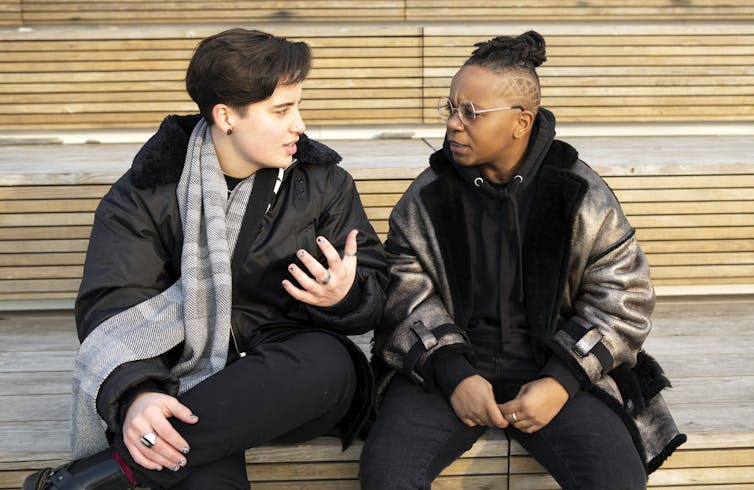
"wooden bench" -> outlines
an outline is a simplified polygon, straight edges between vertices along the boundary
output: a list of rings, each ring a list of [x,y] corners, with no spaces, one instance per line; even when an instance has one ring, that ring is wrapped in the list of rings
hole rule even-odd
[[[693,489],[740,490],[754,487],[754,296],[735,299],[661,297],[654,318],[654,328],[645,346],[662,364],[674,385],[665,395],[681,430],[688,434],[689,439],[650,480],[650,487],[667,490]],[[25,475],[37,468],[60,464],[69,458],[70,410],[70,377],[77,343],[72,313],[68,311],[25,311],[0,314],[0,434],[0,488],[18,488]],[[248,474],[255,490],[297,489],[320,490],[357,490],[356,476],[362,443],[358,441],[344,453],[334,438],[320,438],[305,445],[268,445],[247,451]],[[445,471],[433,487],[439,489],[473,489],[496,488],[545,489],[557,488],[551,477],[516,442],[509,447],[500,431],[491,431]],[[359,339],[363,346],[369,340],[366,336]]]
[[[185,92],[184,77],[193,50],[200,39],[231,26],[206,25],[196,26],[157,26],[103,28],[91,26],[34,28],[28,30],[0,29],[0,79],[0,130],[90,129],[154,127],[166,113],[192,113],[197,108]],[[282,36],[309,41],[316,56],[312,73],[306,84],[305,119],[312,124],[347,124],[416,123],[421,121],[421,39],[419,27],[407,25],[363,25],[257,25]]]
[[[94,1],[28,0],[5,0],[0,3],[0,19],[11,25],[32,24],[145,23],[195,23],[199,19],[204,22],[313,21],[437,20],[454,21],[461,17],[465,20],[497,21],[588,20],[596,21],[615,20],[625,21],[666,19],[677,20],[738,19],[742,20],[754,18],[754,8],[748,0],[711,0],[701,1],[645,0],[639,1],[595,0],[588,2],[576,0],[565,0],[545,2],[508,2],[504,5],[492,0],[468,2],[461,7],[451,0],[381,0],[366,2],[355,0],[318,0],[281,2],[269,0],[251,2],[243,1],[204,2],[197,0],[172,1],[148,0],[126,0],[118,2]]]
[[[305,83],[303,114],[309,126],[379,125],[386,128],[402,125],[437,125],[440,121],[435,108],[438,97],[446,95],[452,75],[478,42],[499,34],[517,34],[536,27],[548,39],[548,62],[540,68],[544,105],[553,110],[561,123],[754,123],[754,104],[742,103],[754,93],[754,24],[745,22],[666,23],[594,23],[574,25],[568,23],[512,24],[359,23],[259,24],[253,26],[311,44],[315,58],[311,76]],[[0,28],[0,131],[11,134],[52,130],[98,130],[155,127],[166,113],[194,113],[195,106],[185,93],[183,78],[194,47],[200,39],[230,26],[217,25],[174,25],[122,25],[105,27],[84,25],[42,26],[20,29]]]
[[[660,295],[754,293],[754,146],[748,136],[704,137],[573,137],[568,139],[615,190],[650,260],[652,276]],[[45,303],[54,307],[70,307],[79,283],[94,209],[111,184],[127,169],[139,145],[128,144],[86,145],[25,145],[4,147],[0,155],[0,308],[15,308],[25,304],[35,308]],[[343,165],[354,175],[370,220],[384,240],[390,211],[410,182],[426,165],[428,155],[441,144],[441,139],[405,139],[401,140],[337,141],[328,142],[345,156]]]

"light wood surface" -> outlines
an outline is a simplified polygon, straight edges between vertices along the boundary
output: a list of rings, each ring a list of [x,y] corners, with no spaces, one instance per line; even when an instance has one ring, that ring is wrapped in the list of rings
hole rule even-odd
[[[580,151],[580,156],[604,177],[619,198],[650,261],[652,278],[659,288],[690,286],[719,293],[719,287],[754,287],[754,146],[747,136],[709,137],[574,137],[567,140]],[[94,210],[107,189],[128,167],[139,145],[131,144],[6,146],[0,156],[0,300],[72,299],[78,287]],[[325,141],[343,155],[342,165],[354,176],[369,219],[382,239],[386,237],[390,212],[414,177],[426,168],[429,154],[443,143],[438,139],[393,139],[377,140]]]
[[[195,23],[198,17],[207,22],[312,21],[364,21],[387,20],[455,21],[461,16],[468,21],[539,21],[546,20],[595,21],[614,20],[629,21],[667,19],[697,20],[718,19],[754,19],[754,8],[748,0],[697,0],[685,2],[666,0],[633,0],[629,2],[614,0],[599,0],[587,2],[574,0],[529,2],[520,1],[508,2],[504,5],[490,0],[476,0],[464,3],[462,13],[458,3],[450,0],[383,0],[366,2],[355,0],[333,0],[287,1],[264,0],[255,2],[240,0],[207,3],[197,0],[172,1],[144,0],[109,1],[5,0],[0,3],[0,21],[8,25],[59,23],[84,24],[121,23],[131,24],[166,23]]]
[[[440,121],[435,108],[438,97],[447,95],[452,76],[471,53],[474,44],[502,34],[515,35],[533,27],[547,39],[548,61],[539,69],[544,105],[552,110],[561,122],[587,123],[696,122],[751,122],[754,118],[754,104],[741,103],[754,95],[754,24],[734,20],[734,15],[723,19],[687,23],[678,21],[578,23],[578,29],[567,22],[512,23],[474,20],[469,23],[398,20],[394,22],[267,22],[253,26],[312,45],[314,68],[304,84],[303,117],[311,125],[359,125],[434,124]],[[184,90],[184,76],[191,54],[200,39],[230,26],[210,17],[197,25],[169,24],[152,10],[147,24],[117,24],[106,27],[76,24],[77,19],[60,17],[55,25],[36,25],[31,29],[0,29],[0,131],[36,130],[148,128],[157,124],[166,113],[191,113],[197,109]],[[135,21],[142,9],[128,9],[129,4],[149,5],[143,2],[95,2]],[[394,7],[355,8],[344,2],[343,11],[376,19]],[[32,3],[41,10],[77,2],[41,3]],[[84,19],[98,13],[96,8],[70,14]],[[729,6],[743,16],[748,9],[754,18],[754,7]],[[339,18],[325,8],[311,14]],[[709,9],[720,12],[726,8],[720,4]],[[610,12],[611,8],[595,7],[595,11]]]
[[[674,387],[664,394],[682,431],[688,434],[689,440],[650,480],[650,488],[714,488],[727,490],[749,488],[754,485],[754,323],[754,302],[750,296],[736,299],[698,298],[660,300],[653,318],[653,330],[644,346],[662,364]],[[70,378],[77,342],[71,311],[3,313],[0,317],[0,439],[0,488],[16,488],[27,473],[36,467],[59,463],[68,457]],[[361,445],[359,441],[343,453],[338,440],[331,438],[320,438],[306,444],[265,446],[247,451],[247,468],[254,488],[282,488],[355,489],[359,486],[355,479]],[[507,454],[511,454],[511,482],[514,488],[557,488],[553,481],[535,461],[515,442],[510,446],[499,431],[491,431],[459,460],[444,471],[434,488],[497,488],[507,480]],[[370,335],[355,338],[366,350]]]

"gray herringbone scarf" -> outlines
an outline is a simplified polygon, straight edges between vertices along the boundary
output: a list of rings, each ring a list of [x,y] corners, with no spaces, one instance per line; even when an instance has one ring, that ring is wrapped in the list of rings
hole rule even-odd
[[[232,294],[231,259],[253,184],[253,176],[238,184],[229,198],[207,123],[202,119],[193,131],[188,146],[185,165],[176,191],[184,235],[181,260],[181,278],[165,291],[104,321],[82,343],[74,364],[72,412],[72,451],[74,459],[84,457],[106,448],[105,425],[96,412],[97,394],[102,383],[115,368],[127,362],[156,357],[184,341],[183,354],[171,372],[180,379],[180,393],[184,392],[224,367],[228,349]]]

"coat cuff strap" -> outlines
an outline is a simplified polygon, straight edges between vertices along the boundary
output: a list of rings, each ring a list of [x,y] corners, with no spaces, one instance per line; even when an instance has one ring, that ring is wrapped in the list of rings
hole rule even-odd
[[[601,364],[603,373],[607,373],[612,370],[614,361],[612,356],[608,350],[602,342],[603,337],[598,328],[586,329],[580,325],[574,322],[567,322],[562,328],[575,342],[571,350],[578,356],[583,358],[591,353],[595,355]]]
[[[451,332],[458,331],[458,327],[451,323],[440,325],[431,330],[427,328],[420,322],[416,322],[410,328],[419,339],[411,348],[405,356],[401,372],[406,376],[410,378],[413,371],[421,356],[435,347],[438,343],[438,339]]]

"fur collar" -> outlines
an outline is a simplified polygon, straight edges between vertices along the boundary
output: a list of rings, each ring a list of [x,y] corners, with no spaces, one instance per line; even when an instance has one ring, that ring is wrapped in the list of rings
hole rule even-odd
[[[533,208],[528,220],[523,247],[524,270],[528,271],[525,282],[525,288],[530,328],[535,340],[535,355],[541,360],[544,356],[542,340],[553,333],[567,278],[573,217],[589,185],[570,171],[578,160],[578,153],[571,145],[554,139],[543,160],[530,191],[535,192]],[[463,204],[458,185],[459,175],[441,149],[430,156],[430,166],[440,177],[427,185],[421,192],[422,199],[430,213],[442,255],[449,265],[447,267],[456,323],[464,328],[471,314],[472,305],[470,296],[471,266],[467,262],[469,254],[467,242],[460,239],[455,230],[464,229],[465,223]]]
[[[184,116],[172,115],[164,119],[158,130],[144,145],[135,156],[131,169],[131,181],[138,188],[153,188],[161,185],[177,183],[180,178],[184,165],[189,138],[194,127],[202,117],[198,115]],[[297,145],[298,150],[294,157],[301,163],[316,165],[333,165],[341,162],[341,156],[336,152],[322,143],[309,139],[306,135],[302,134]]]

